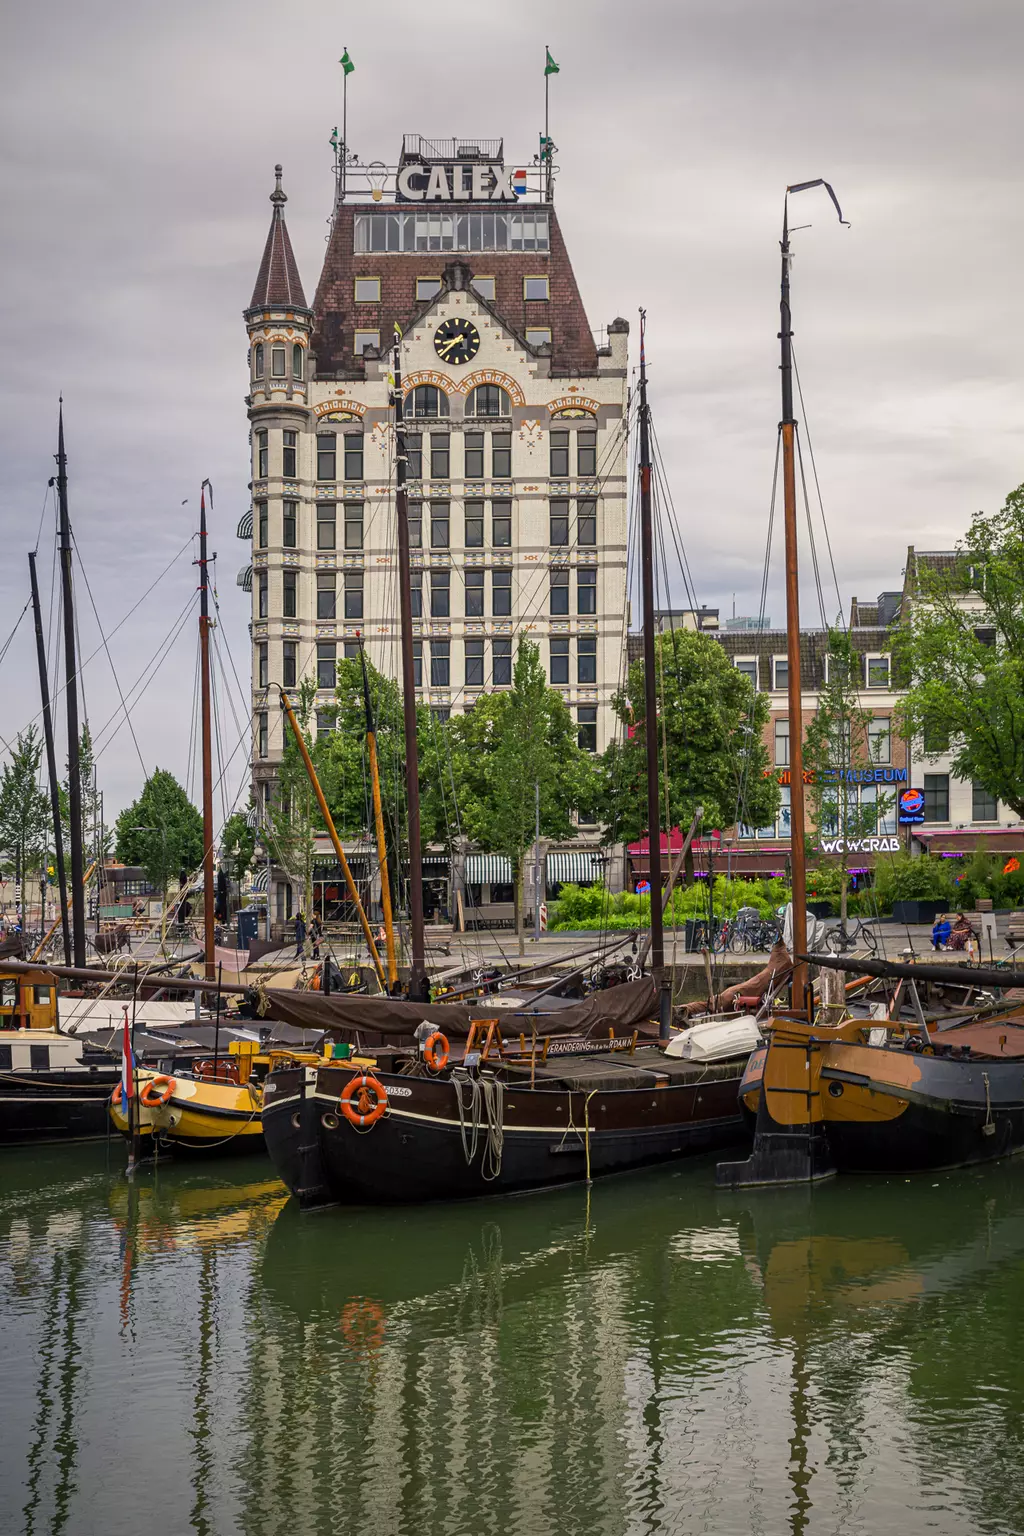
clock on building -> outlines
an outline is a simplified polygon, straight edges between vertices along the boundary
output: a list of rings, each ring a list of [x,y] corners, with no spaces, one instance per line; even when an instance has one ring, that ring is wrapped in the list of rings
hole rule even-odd
[[[480,335],[475,325],[467,319],[454,317],[441,322],[434,335],[434,346],[439,357],[445,362],[451,364],[463,364],[472,360],[476,355],[480,346]]]

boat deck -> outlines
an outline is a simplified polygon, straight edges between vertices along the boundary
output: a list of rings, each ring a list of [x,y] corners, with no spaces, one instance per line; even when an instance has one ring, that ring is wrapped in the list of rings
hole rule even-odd
[[[676,1085],[726,1079],[740,1076],[744,1062],[728,1062],[711,1065],[669,1057],[655,1047],[642,1047],[629,1056],[625,1053],[553,1057],[533,1067],[528,1063],[502,1062],[503,1076],[518,1082],[532,1080],[539,1087],[591,1092],[664,1086],[666,1082]]]

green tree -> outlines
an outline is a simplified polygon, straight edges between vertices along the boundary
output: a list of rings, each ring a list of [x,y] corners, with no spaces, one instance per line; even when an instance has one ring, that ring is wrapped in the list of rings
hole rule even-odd
[[[513,867],[520,955],[524,952],[523,916],[523,881],[526,855],[535,836],[536,786],[540,786],[541,835],[562,840],[577,835],[572,812],[593,803],[596,787],[592,759],[578,747],[575,725],[559,694],[548,687],[537,646],[522,638],[518,646],[511,691],[484,695],[471,710],[450,723],[452,775],[464,832],[486,851],[505,855]]]
[[[901,729],[908,735],[948,743],[955,775],[977,782],[1024,819],[1024,484],[1011,492],[999,513],[977,513],[954,561],[942,567],[921,566],[909,610],[897,631],[893,655],[910,683],[899,712]]]
[[[712,637],[696,631],[678,629],[655,637],[659,726],[664,729],[665,742],[659,741],[659,761],[668,760],[668,809],[673,822],[686,828],[699,805],[704,807],[704,825],[724,828],[740,822],[757,827],[773,821],[779,806],[779,787],[774,777],[765,777],[771,759],[762,737],[771,712],[768,698],[754,691],[749,679],[734,666],[722,646]],[[623,839],[637,839],[647,831],[644,663],[637,660],[630,669],[624,687],[612,700],[620,722],[634,734],[609,746],[602,760],[604,818]]]
[[[285,717],[283,750],[274,786],[266,801],[267,832],[274,860],[284,870],[299,893],[298,908],[308,915],[312,898],[313,863],[316,849],[315,834],[322,824],[322,817],[293,730]],[[289,698],[310,757],[323,756],[323,747],[317,750],[310,730],[317,690],[316,678],[308,676],[301,680],[297,689]]]
[[[221,861],[228,878],[240,884],[244,881],[253,862],[256,842],[256,829],[248,824],[246,811],[236,811],[225,822],[221,833],[220,842]]]
[[[861,659],[848,633],[830,628],[827,635],[825,680],[819,690],[816,712],[806,728],[804,741],[805,799],[815,837],[861,838],[875,834],[880,818],[891,808],[894,796],[872,785],[873,792],[846,777],[846,770],[863,770],[874,765],[867,734],[873,711],[861,707],[858,679]],[[839,897],[841,921],[846,925],[850,859],[846,853],[825,855],[819,848],[816,856],[828,867],[840,861]]]
[[[11,755],[0,772],[0,858],[17,879],[24,879],[29,870],[35,871],[44,867],[52,841],[51,815],[49,797],[39,786],[42,739],[33,725],[17,735]]]
[[[170,772],[157,768],[146,781],[139,798],[121,812],[116,821],[116,856],[125,864],[141,866],[153,886],[165,897],[169,886],[183,877],[190,877],[201,865],[203,857],[203,827],[201,814],[191,802],[183,788]]]

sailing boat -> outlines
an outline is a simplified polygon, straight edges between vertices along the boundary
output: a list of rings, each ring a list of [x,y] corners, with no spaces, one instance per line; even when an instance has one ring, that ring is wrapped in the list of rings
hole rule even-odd
[[[997,1019],[964,1018],[946,1028],[928,1027],[916,984],[939,972],[934,968],[848,961],[869,975],[903,978],[885,1020],[846,1017],[835,1025],[813,1019],[813,992],[807,987],[807,961],[841,970],[835,958],[807,954],[802,732],[790,733],[794,967],[791,1011],[775,1017],[767,1044],[751,1056],[740,1091],[747,1108],[756,1106],[754,1146],[748,1161],[718,1164],[717,1181],[723,1187],[810,1183],[847,1171],[909,1172],[961,1166],[1003,1157],[1024,1145],[1024,1093],[1021,1088],[1021,1063],[1024,1058],[1024,1009],[999,1011]],[[789,194],[824,186],[843,221],[834,191],[820,179],[788,187],[783,221],[781,289],[781,375],[790,720],[802,720],[800,662],[790,287]],[[905,989],[915,1007],[909,1029],[900,1019]]]
[[[411,965],[408,1000],[279,994],[271,1000],[277,1015],[298,1023],[316,1019],[342,1038],[331,1057],[313,1066],[277,1065],[264,1088],[263,1127],[267,1147],[281,1177],[304,1209],[340,1202],[389,1203],[469,1198],[569,1183],[724,1146],[743,1135],[738,1090],[749,1046],[735,1059],[709,1065],[667,1054],[670,996],[666,984],[661,902],[652,902],[652,975],[599,993],[555,1013],[500,1011],[485,998],[469,1006],[427,1003],[421,883],[416,726],[400,340],[396,339],[393,367],[397,462],[396,491],[409,824]],[[647,720],[656,720],[651,460],[645,351],[640,354],[640,520]],[[657,731],[646,730],[652,887],[661,891]]]

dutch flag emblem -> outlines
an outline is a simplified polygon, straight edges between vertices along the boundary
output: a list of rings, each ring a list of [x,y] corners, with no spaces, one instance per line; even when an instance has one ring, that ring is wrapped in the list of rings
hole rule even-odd
[[[525,195],[527,191],[527,172],[525,168],[519,168],[513,171],[511,178],[511,183],[512,189],[517,196],[521,197]]]

